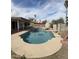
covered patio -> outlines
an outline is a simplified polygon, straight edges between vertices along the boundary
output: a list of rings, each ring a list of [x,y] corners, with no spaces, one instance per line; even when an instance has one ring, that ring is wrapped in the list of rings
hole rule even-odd
[[[23,30],[28,29],[28,28],[30,25],[30,20],[20,17],[11,17],[11,33],[19,32],[19,31]]]

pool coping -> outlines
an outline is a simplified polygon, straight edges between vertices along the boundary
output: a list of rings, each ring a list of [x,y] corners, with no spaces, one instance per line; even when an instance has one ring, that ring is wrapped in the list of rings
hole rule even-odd
[[[23,56],[23,55],[27,58],[36,58],[45,57],[51,55],[55,53],[61,49],[62,45],[60,41],[61,40],[62,40],[61,36],[56,33],[52,33],[55,35],[55,38],[51,38],[53,39],[47,41],[47,42],[40,44],[31,44],[23,42],[23,40],[19,35],[23,34],[24,33],[28,31],[21,31],[23,32],[19,32],[11,35],[11,47],[12,51],[13,51],[17,54],[21,56]],[[52,32],[53,32],[53,31],[52,30]]]

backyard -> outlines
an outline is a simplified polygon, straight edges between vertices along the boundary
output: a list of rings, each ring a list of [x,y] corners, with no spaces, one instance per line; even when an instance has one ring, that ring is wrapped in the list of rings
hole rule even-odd
[[[11,50],[12,54],[11,52],[12,58],[13,59],[64,59],[62,58],[67,59],[68,59],[68,43],[67,38],[65,41],[64,37],[67,36],[68,32],[67,34],[67,31],[63,31],[65,32],[60,32],[60,34],[63,38],[64,39],[61,43],[63,44],[61,49],[59,51],[52,55],[46,57],[40,58],[28,58],[24,56],[20,56],[16,54],[12,51]]]

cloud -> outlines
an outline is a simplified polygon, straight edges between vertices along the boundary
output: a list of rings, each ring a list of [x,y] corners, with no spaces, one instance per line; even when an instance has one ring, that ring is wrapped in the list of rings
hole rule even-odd
[[[35,8],[39,7],[48,1],[49,0],[12,0],[12,1],[16,6],[18,3],[19,6],[24,7],[33,8],[31,7]]]
[[[60,17],[66,18],[65,17],[65,15],[66,11],[64,5],[64,0],[19,0],[15,1],[17,0],[12,0],[12,6],[11,4],[12,9],[11,7],[12,12],[11,16],[24,17],[25,18],[34,17],[35,13],[37,16],[36,18],[39,19],[44,19],[42,20],[47,19],[47,20],[58,19]],[[25,3],[26,3],[26,4],[25,5]]]

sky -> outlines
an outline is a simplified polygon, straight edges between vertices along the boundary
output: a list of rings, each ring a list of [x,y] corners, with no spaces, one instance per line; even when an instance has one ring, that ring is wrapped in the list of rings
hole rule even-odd
[[[66,13],[66,9],[64,5],[64,0],[11,0],[11,16],[16,17],[21,17],[28,18],[33,17],[34,19],[34,15],[36,15],[36,19],[39,20],[49,20],[50,21],[54,19],[60,19],[58,18],[63,17],[65,20]]]

